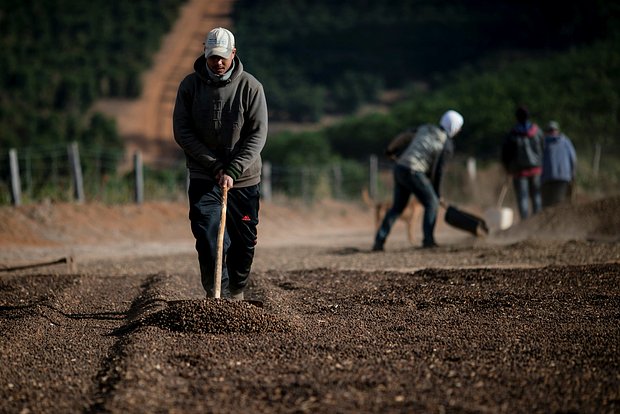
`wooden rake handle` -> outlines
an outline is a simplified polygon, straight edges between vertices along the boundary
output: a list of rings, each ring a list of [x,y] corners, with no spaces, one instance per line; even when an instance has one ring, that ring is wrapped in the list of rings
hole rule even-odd
[[[498,209],[502,207],[504,200],[508,190],[510,180],[510,176],[507,176],[506,179],[503,184],[500,193],[500,195],[498,199],[497,206]]]
[[[228,188],[223,186],[222,191],[222,207],[217,242],[217,253],[215,269],[215,276],[214,297],[219,299],[221,295],[222,267],[223,269],[223,250],[225,229],[227,210],[227,198]]]

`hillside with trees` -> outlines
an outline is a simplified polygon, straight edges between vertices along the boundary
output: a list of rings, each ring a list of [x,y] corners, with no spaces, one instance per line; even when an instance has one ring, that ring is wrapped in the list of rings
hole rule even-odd
[[[73,0],[28,0],[20,1],[0,0],[0,144],[2,181],[6,177],[8,166],[5,161],[9,148],[17,148],[21,154],[28,153],[35,181],[43,181],[49,177],[52,157],[65,151],[63,145],[76,141],[92,152],[101,173],[113,173],[122,154],[123,143],[117,132],[113,120],[98,113],[92,113],[88,110],[97,99],[105,97],[137,97],[141,90],[140,75],[151,63],[151,57],[158,48],[162,38],[176,18],[182,0],[138,0],[129,2],[96,0],[86,2]],[[84,168],[95,168],[87,163]]]
[[[394,0],[383,2],[360,0],[323,0],[284,2],[273,0],[237,0],[233,19],[240,49],[239,55],[266,86],[273,120],[290,119],[300,121],[317,121],[324,113],[350,113],[369,100],[376,98],[383,89],[401,88],[410,82],[423,83],[430,88],[441,87],[444,79],[441,75],[503,51],[525,51],[527,55],[540,55],[606,38],[614,31],[619,19],[618,2],[569,0],[561,4],[533,1],[506,1],[480,0],[464,2],[456,0]]]
[[[243,41],[240,53],[245,62],[265,84],[273,119],[313,120],[327,113],[354,113],[361,105],[378,97],[385,88],[401,88],[403,98],[385,113],[375,112],[364,116],[350,115],[341,122],[314,132],[283,132],[270,138],[265,155],[277,164],[300,165],[311,160],[332,163],[335,159],[365,161],[369,154],[382,154],[385,145],[396,133],[412,125],[436,121],[447,108],[458,109],[465,117],[465,126],[457,141],[457,150],[461,157],[472,156],[483,161],[496,161],[501,140],[514,121],[514,108],[520,104],[528,105],[536,122],[543,125],[551,119],[557,120],[574,142],[580,155],[582,184],[614,188],[620,181],[620,147],[617,138],[620,134],[620,45],[619,40],[620,2],[570,1],[561,5],[533,2],[504,2],[482,1],[464,3],[450,0],[382,3],[351,1],[338,2],[320,1],[282,5],[270,0],[242,1],[237,6],[237,31]],[[597,150],[603,153],[600,166],[602,176],[592,175],[590,161]]]
[[[495,160],[498,141],[512,123],[515,104],[526,103],[539,124],[555,118],[576,144],[583,163],[596,148],[602,148],[601,168],[613,180],[620,176],[618,140],[620,104],[619,1],[569,0],[561,4],[527,1],[392,0],[387,2],[314,0],[287,2],[272,0],[236,0],[232,16],[239,54],[246,68],[264,83],[272,121],[320,122],[326,115],[344,117],[343,121],[314,132],[271,134],[264,156],[277,167],[294,168],[311,163],[321,165],[338,162],[352,175],[361,178],[368,154],[380,154],[386,142],[401,129],[422,122],[434,122],[448,106],[463,112],[466,122],[456,151],[485,160]],[[113,182],[124,144],[112,119],[89,110],[95,100],[105,97],[138,97],[143,87],[140,74],[152,64],[152,57],[177,16],[183,0],[139,0],[128,2],[27,0],[20,2],[0,0],[0,151],[2,155],[0,187],[5,188],[8,166],[4,160],[9,148],[16,148],[28,158],[30,187],[43,186],[51,176],[64,173],[54,161],[70,142],[77,141],[92,154],[84,168],[105,175]],[[376,102],[386,90],[399,90],[400,100],[386,111],[355,116],[363,105]],[[174,181],[183,176],[183,171],[174,171]],[[168,181],[171,175],[152,173]]]

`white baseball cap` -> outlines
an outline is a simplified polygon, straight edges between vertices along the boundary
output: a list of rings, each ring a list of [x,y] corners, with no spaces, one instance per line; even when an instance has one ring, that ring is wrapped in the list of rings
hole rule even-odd
[[[213,55],[220,56],[226,59],[229,59],[235,47],[235,42],[234,35],[229,30],[219,27],[210,31],[207,36],[205,42],[205,57],[207,58]]]

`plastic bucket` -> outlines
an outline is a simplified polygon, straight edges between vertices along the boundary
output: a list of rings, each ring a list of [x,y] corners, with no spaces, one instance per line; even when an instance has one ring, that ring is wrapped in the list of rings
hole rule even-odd
[[[512,226],[514,218],[514,214],[512,208],[493,208],[495,209],[490,209],[485,212],[485,220],[490,229],[498,231],[507,229]]]

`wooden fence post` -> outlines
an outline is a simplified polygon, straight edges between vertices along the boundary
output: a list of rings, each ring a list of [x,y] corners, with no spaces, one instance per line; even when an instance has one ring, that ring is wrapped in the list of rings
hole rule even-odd
[[[467,174],[471,182],[475,182],[476,181],[477,173],[477,166],[476,159],[473,157],[468,157],[467,160]]]
[[[334,180],[334,194],[336,199],[342,199],[343,197],[343,189],[342,191],[343,178],[342,169],[340,164],[334,164],[332,168],[333,168]]]
[[[134,156],[134,164],[135,186],[135,202],[138,204],[142,204],[144,200],[144,187],[143,168],[143,164],[142,155],[140,151],[135,151]]]
[[[13,205],[17,206],[21,205],[21,182],[19,173],[19,169],[17,153],[17,149],[9,149],[10,166],[11,180],[12,199]]]
[[[469,191],[468,197],[476,200],[480,200],[480,194],[481,190],[477,184],[477,162],[476,158],[472,157],[468,157],[466,163],[466,168],[468,179],[466,185]]]
[[[303,166],[301,170],[301,186],[302,198],[307,205],[312,201],[310,193],[310,184],[309,182],[310,178],[310,174],[309,167]]]
[[[272,201],[272,168],[271,163],[267,161],[268,162],[264,162],[262,169],[261,190],[261,195],[265,201]]]
[[[78,142],[74,142],[69,145],[68,150],[68,154],[71,166],[73,178],[75,198],[78,203],[83,203],[85,199],[84,192],[83,179],[80,158],[79,153]]]
[[[596,143],[595,146],[592,169],[593,175],[595,178],[598,177],[600,165],[601,154],[602,150],[602,146],[600,143]]]
[[[369,193],[370,197],[374,200],[378,199],[378,158],[376,154],[371,154],[369,161]]]

